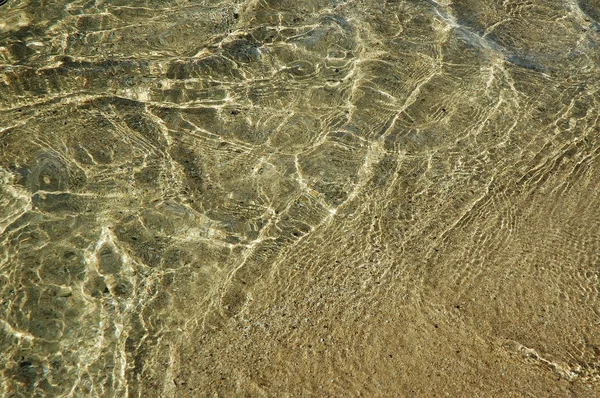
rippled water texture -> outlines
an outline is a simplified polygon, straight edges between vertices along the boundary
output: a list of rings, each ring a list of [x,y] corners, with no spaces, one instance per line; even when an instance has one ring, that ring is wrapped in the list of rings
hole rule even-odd
[[[0,395],[4,397],[354,397],[596,397],[600,394],[600,3],[596,0],[433,0],[63,1],[10,0],[0,8],[0,298]]]

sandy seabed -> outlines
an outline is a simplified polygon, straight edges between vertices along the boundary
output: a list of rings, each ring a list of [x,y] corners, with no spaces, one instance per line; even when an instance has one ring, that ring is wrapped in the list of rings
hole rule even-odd
[[[89,1],[13,1],[0,7],[0,299],[0,396],[15,397],[596,397],[600,395],[600,5],[596,0],[464,1],[437,0]]]

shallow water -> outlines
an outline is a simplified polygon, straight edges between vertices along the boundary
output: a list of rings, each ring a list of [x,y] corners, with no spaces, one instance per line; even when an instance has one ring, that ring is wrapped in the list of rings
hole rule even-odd
[[[599,397],[600,393],[600,12],[599,1],[308,0],[218,1],[13,1],[0,7],[0,295],[0,396],[15,397],[381,396]]]

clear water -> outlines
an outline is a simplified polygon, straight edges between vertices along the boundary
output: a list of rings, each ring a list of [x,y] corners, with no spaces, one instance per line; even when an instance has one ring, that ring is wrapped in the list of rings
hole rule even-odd
[[[595,0],[440,0],[72,1],[9,1],[0,8],[0,298],[0,395],[8,397],[220,397],[393,396],[594,397],[600,395],[600,111],[600,3]]]

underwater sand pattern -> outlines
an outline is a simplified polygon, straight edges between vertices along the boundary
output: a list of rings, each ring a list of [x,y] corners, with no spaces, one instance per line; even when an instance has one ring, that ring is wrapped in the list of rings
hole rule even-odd
[[[207,1],[151,0],[142,1],[8,1],[0,10],[0,299],[0,395],[8,397],[316,397],[393,396],[596,397],[600,392],[600,3],[593,0],[464,0],[289,0]]]

